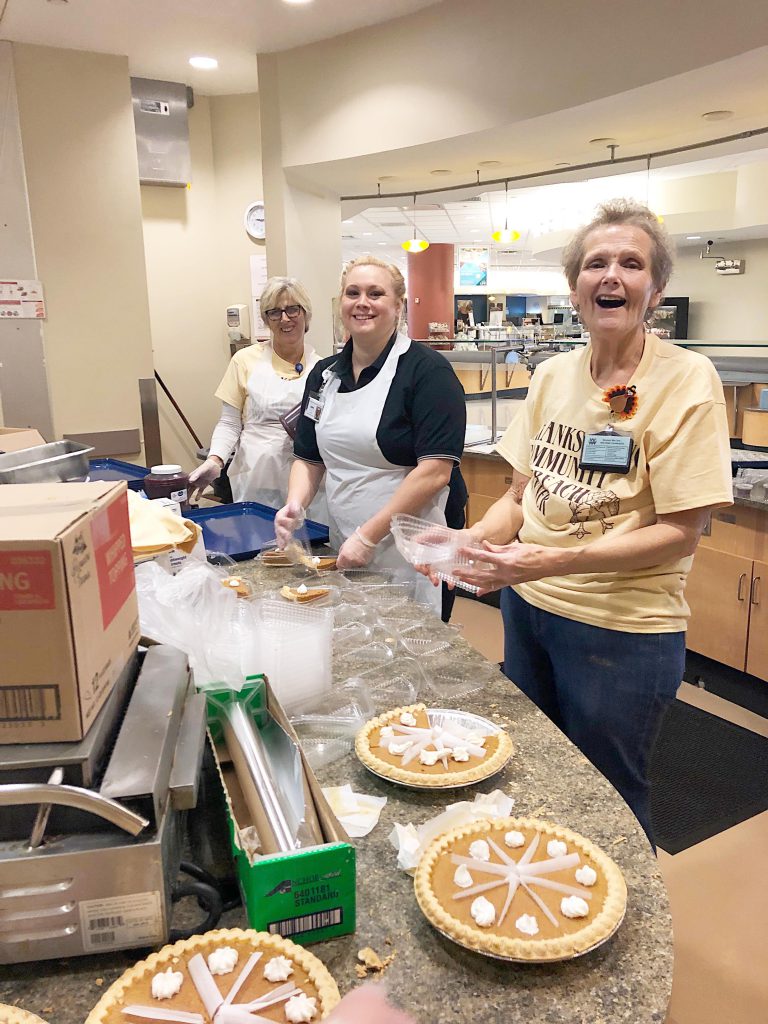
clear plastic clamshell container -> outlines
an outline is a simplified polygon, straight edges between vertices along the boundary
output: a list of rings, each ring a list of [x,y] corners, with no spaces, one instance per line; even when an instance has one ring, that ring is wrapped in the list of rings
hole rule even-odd
[[[391,522],[391,530],[398,552],[413,566],[425,565],[430,567],[438,578],[470,592],[477,593],[479,588],[459,580],[451,572],[456,566],[469,565],[471,561],[468,556],[460,553],[461,549],[467,547],[468,541],[466,534],[418,517],[400,513],[393,515]]]
[[[340,685],[335,687],[318,702],[304,709],[301,714],[293,716],[291,721],[310,765],[315,769],[337,760],[351,751],[357,731],[374,715],[376,707],[365,684],[359,678],[350,678]]]

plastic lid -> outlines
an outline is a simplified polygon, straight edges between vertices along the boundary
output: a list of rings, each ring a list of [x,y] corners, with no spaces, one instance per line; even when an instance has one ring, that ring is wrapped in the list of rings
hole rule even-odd
[[[169,464],[167,465],[159,465],[151,467],[151,473],[159,475],[171,475],[180,474],[182,471],[181,465]]]

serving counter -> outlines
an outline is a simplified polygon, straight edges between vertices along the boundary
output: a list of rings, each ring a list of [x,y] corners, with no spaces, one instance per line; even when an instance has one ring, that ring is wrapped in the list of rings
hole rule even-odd
[[[504,771],[486,782],[445,795],[403,789],[371,775],[352,754],[317,773],[323,786],[350,783],[355,791],[388,797],[379,822],[371,834],[357,841],[357,933],[310,947],[332,971],[343,994],[358,983],[355,967],[358,950],[369,945],[382,957],[395,954],[385,976],[390,997],[422,1024],[446,1024],[467,1021],[531,1024],[538,1022],[663,1024],[672,981],[672,935],[668,899],[657,864],[639,825],[617,793],[568,740],[499,672],[491,673],[484,659],[451,631],[451,665],[470,678],[493,677],[486,687],[455,705],[507,725],[516,751]],[[423,917],[414,898],[412,879],[396,867],[396,854],[388,838],[395,823],[418,825],[437,814],[446,804],[499,788],[515,799],[514,814],[537,817],[569,827],[593,840],[618,864],[627,882],[628,902],[625,920],[615,935],[601,947],[577,959],[552,965],[519,965],[495,961],[462,949],[439,935]],[[140,956],[134,951],[0,968],[0,1003],[15,1003],[55,1024],[80,1024],[106,987]],[[253,562],[240,564],[237,572],[252,579],[257,590],[295,580],[292,570],[266,569]],[[225,915],[221,926],[246,925],[240,908]],[[448,631],[436,618],[428,627],[438,633]],[[224,822],[216,819],[209,827],[225,829]]]

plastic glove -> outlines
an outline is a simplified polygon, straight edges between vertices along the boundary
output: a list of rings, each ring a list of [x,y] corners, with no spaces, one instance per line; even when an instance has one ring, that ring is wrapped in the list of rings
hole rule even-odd
[[[276,539],[278,548],[283,549],[291,539],[295,531],[301,527],[305,520],[305,510],[298,502],[290,501],[276,513],[274,522]]]
[[[351,568],[360,568],[366,566],[371,560],[375,552],[375,546],[366,545],[356,531],[342,544],[336,560],[337,568],[341,570]]]
[[[482,542],[472,528],[446,530],[442,528],[437,535],[440,542],[444,544],[446,533],[450,534],[450,538],[456,552],[461,549],[472,548],[482,548]],[[434,570],[431,563],[414,565],[415,570],[429,578],[435,587],[441,583]],[[426,532],[415,539],[423,545],[430,544],[430,533]],[[450,589],[454,589],[454,584],[448,583]]]
[[[223,468],[221,462],[217,459],[213,457],[208,457],[201,465],[189,474],[189,483],[190,487],[189,496],[190,500],[201,496],[206,487],[220,477]]]
[[[415,1024],[414,1018],[392,1006],[387,999],[381,983],[368,983],[349,992],[331,1013],[328,1019],[328,1024],[357,1024],[361,1021],[366,1021],[366,1024]]]

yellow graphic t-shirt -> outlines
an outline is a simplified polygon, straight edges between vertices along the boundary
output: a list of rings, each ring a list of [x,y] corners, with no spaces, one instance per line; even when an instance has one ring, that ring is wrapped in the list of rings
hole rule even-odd
[[[578,468],[585,434],[602,430],[610,423],[610,409],[590,374],[591,346],[551,358],[537,368],[523,408],[495,448],[515,469],[531,478],[523,497],[523,524],[519,536],[521,542],[560,547],[579,547],[605,535],[618,536],[655,523],[657,515],[732,503],[730,443],[722,386],[711,361],[647,334],[642,358],[629,384],[636,386],[637,408],[632,418],[614,423],[617,431],[631,436],[631,464],[628,474]],[[684,630],[689,611],[682,592],[692,560],[691,556],[642,570],[552,577],[514,587],[528,603],[558,615],[593,625],[629,632],[675,632]]]
[[[248,381],[256,364],[265,359],[270,359],[272,367],[276,374],[286,380],[297,380],[300,376],[293,363],[289,363],[278,356],[268,344],[257,343],[236,351],[230,362],[215,394],[218,399],[231,405],[243,412],[248,395]]]

